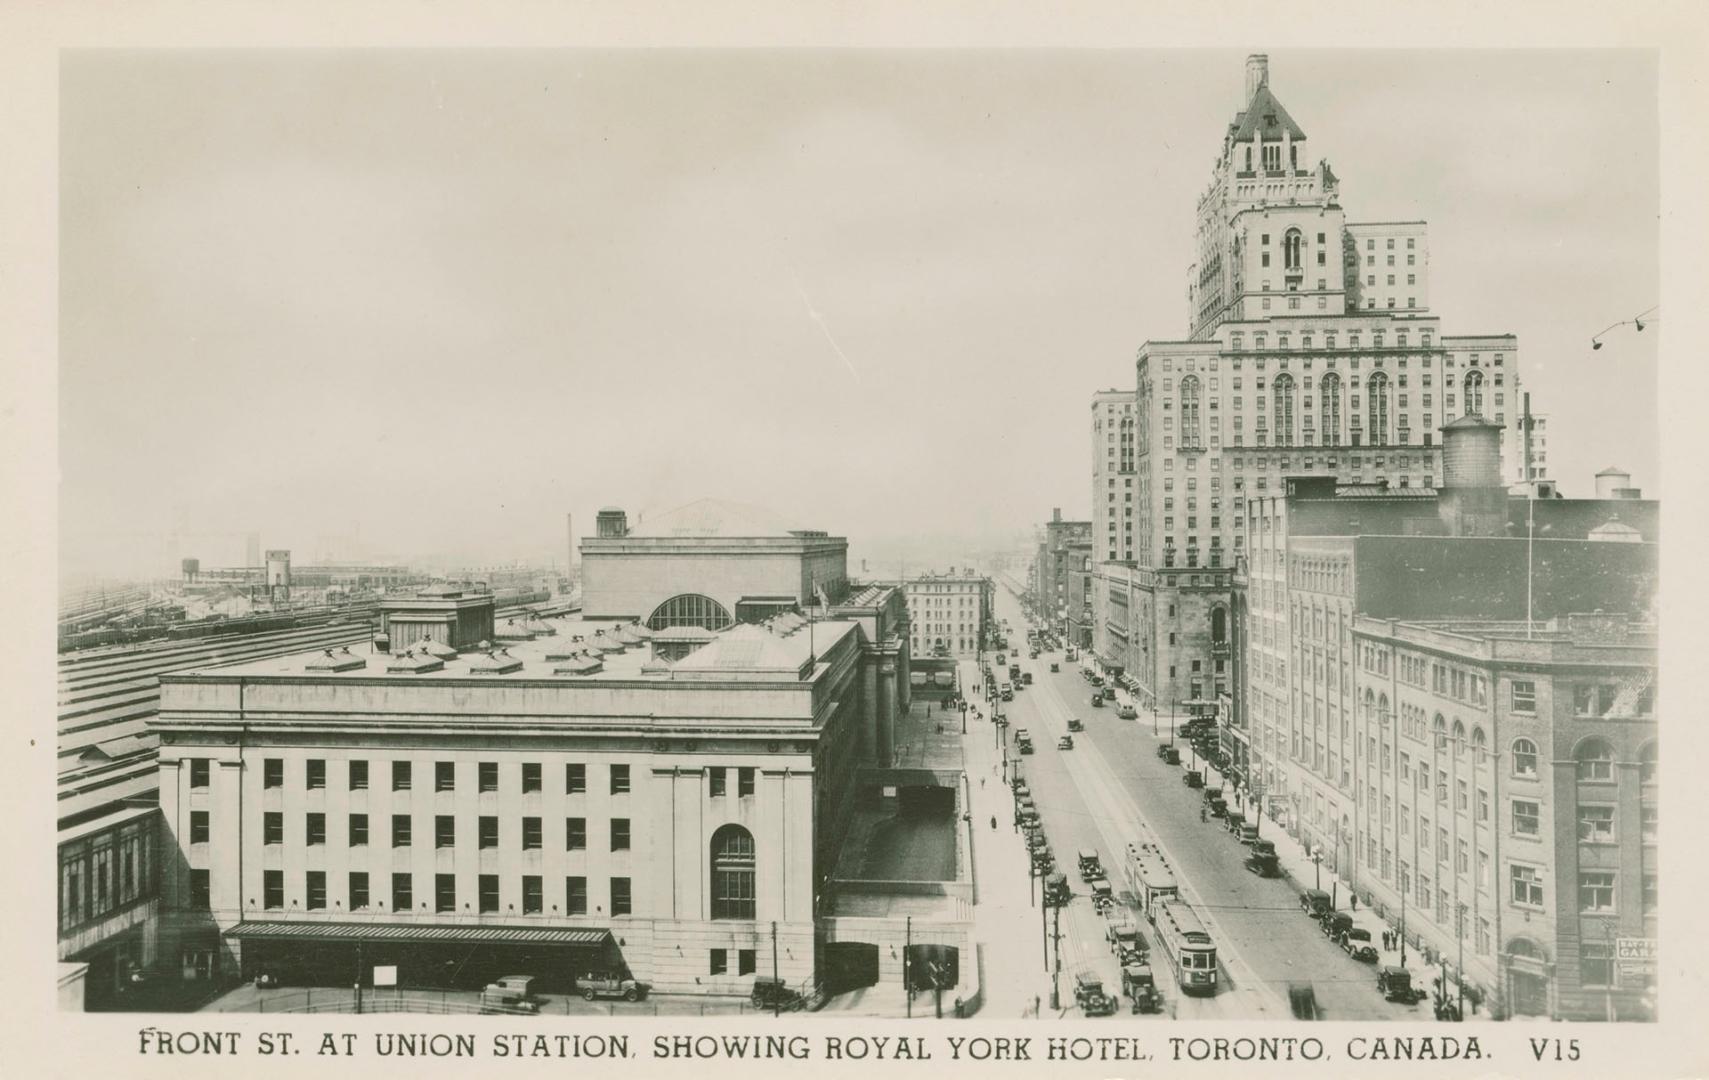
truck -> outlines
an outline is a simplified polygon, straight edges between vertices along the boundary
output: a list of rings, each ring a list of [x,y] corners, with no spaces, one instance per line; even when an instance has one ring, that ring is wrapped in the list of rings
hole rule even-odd
[[[1018,663],[1011,663],[1008,668],[1011,681],[1017,682],[1021,680],[1021,669]]]

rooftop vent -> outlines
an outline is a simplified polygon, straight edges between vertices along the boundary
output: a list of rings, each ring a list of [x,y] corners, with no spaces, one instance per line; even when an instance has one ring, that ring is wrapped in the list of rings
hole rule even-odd
[[[522,658],[514,657],[506,650],[497,650],[472,658],[469,665],[470,672],[474,674],[491,675],[511,674],[524,668]]]
[[[430,654],[411,651],[393,657],[387,664],[387,673],[404,673],[417,674],[438,671],[444,669],[444,660]]]
[[[347,647],[336,654],[332,649],[323,650],[322,656],[313,657],[306,663],[305,670],[313,672],[340,672],[365,668],[365,660],[361,657],[350,654]]]
[[[561,657],[551,658],[559,661],[553,670],[554,674],[584,676],[596,674],[603,670],[603,663],[598,657],[584,652]]]

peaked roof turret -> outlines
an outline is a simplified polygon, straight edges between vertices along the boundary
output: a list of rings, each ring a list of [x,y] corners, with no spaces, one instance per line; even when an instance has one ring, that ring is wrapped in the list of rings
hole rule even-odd
[[[1256,132],[1266,141],[1280,141],[1285,133],[1293,140],[1304,140],[1306,135],[1272,93],[1266,84],[1259,87],[1244,111],[1237,119],[1238,126],[1234,136],[1236,142],[1249,141]]]

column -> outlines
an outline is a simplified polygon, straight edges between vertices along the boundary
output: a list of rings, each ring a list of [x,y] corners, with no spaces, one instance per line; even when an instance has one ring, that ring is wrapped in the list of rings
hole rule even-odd
[[[878,681],[876,761],[880,767],[888,767],[892,764],[894,755],[894,727],[897,702],[896,693],[896,666],[893,658],[885,657],[880,662]]]
[[[868,763],[883,764],[877,760],[878,688],[878,669],[880,661],[877,656],[869,653],[863,657],[862,676],[862,706],[860,712],[860,740],[858,760]]]

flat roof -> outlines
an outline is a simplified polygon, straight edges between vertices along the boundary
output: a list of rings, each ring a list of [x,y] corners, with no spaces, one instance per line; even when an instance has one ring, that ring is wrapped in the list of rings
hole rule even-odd
[[[709,640],[677,665],[651,664],[652,651],[645,643],[627,644],[620,651],[600,647],[616,643],[616,634],[632,620],[588,619],[574,614],[527,621],[529,625],[545,624],[556,633],[527,640],[509,638],[494,641],[489,649],[467,649],[427,670],[391,671],[387,668],[427,659],[422,651],[393,655],[364,642],[332,650],[336,658],[359,658],[365,664],[340,671],[308,669],[310,664],[326,658],[322,649],[196,669],[185,677],[227,679],[266,677],[328,682],[383,679],[414,682],[457,680],[583,682],[646,679],[670,682],[679,664],[682,675],[704,680],[718,675],[765,674],[782,678],[805,666],[810,654],[820,656],[860,625],[842,617],[815,621],[811,628],[799,615],[768,630],[764,624],[740,624],[710,635]],[[556,673],[591,653],[602,669],[592,674]],[[511,632],[511,620],[499,619],[494,632]],[[505,663],[494,669],[494,656]]]

